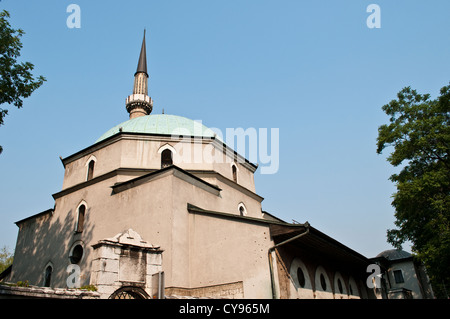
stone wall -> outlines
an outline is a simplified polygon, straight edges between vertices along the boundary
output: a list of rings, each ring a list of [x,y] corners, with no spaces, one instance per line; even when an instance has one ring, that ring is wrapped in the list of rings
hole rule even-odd
[[[100,293],[94,291],[90,291],[81,289],[66,289],[58,288],[40,287],[30,286],[28,287],[12,286],[1,284],[0,287],[0,299],[33,299],[40,298],[63,299],[100,299]]]
[[[243,284],[242,280],[238,282],[209,286],[193,288],[169,287],[165,289],[165,293],[166,297],[170,299],[185,298],[189,297],[196,298],[203,298],[226,299],[239,299],[244,298]]]

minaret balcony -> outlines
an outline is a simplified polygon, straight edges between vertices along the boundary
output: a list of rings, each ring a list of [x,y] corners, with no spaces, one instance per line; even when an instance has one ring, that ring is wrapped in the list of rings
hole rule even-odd
[[[126,98],[126,103],[127,105],[133,103],[139,103],[139,102],[153,105],[153,100],[148,95],[140,94],[132,94]]]
[[[126,107],[128,112],[129,112],[136,108],[141,108],[145,110],[147,114],[150,114],[152,110],[153,106],[153,100],[148,95],[140,94],[132,94],[126,98]]]

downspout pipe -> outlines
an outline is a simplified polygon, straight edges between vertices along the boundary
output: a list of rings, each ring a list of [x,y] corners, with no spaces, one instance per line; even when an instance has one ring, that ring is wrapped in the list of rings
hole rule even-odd
[[[272,252],[279,247],[297,239],[309,233],[309,224],[307,221],[304,225],[306,229],[305,230],[305,231],[295,236],[275,245],[268,250],[268,255],[270,271],[271,282],[272,294],[272,299],[276,299],[275,286],[275,280],[274,276],[273,265]]]

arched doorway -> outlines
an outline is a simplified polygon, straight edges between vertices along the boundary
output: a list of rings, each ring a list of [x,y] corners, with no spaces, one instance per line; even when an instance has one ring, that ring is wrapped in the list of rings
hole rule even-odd
[[[122,287],[114,292],[109,298],[110,299],[148,299],[150,298],[148,294],[141,288],[137,287]]]

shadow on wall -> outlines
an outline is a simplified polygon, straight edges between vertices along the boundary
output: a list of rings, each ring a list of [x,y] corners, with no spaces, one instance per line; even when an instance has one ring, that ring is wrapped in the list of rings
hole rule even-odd
[[[89,222],[90,208],[86,211],[83,230],[80,232],[76,232],[78,212],[72,209],[62,215],[56,206],[56,211],[49,210],[23,220],[16,223],[19,229],[11,275],[7,280],[11,282],[26,281],[31,285],[40,286],[49,286],[53,288],[66,288],[69,275],[66,268],[74,263],[80,267],[80,286],[88,285],[90,280],[90,265],[86,263],[93,251],[92,247],[88,247],[85,243],[91,243],[94,226]]]

